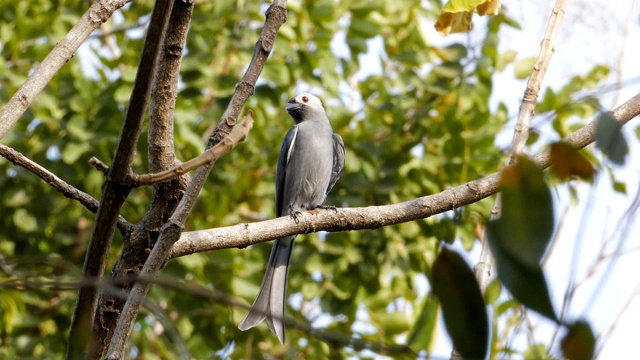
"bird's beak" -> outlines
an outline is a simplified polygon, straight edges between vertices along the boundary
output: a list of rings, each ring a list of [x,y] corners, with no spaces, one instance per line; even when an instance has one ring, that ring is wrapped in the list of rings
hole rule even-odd
[[[296,102],[295,97],[288,101],[289,102],[285,105],[285,109],[288,113],[289,112],[293,110],[298,109],[300,105]]]

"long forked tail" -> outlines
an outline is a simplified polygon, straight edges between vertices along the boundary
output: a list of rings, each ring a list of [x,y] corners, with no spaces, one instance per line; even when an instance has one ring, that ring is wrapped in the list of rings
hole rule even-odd
[[[261,287],[255,300],[249,312],[237,327],[243,331],[254,327],[264,320],[272,332],[276,334],[280,342],[284,343],[285,339],[283,318],[286,296],[286,290],[288,270],[294,243],[295,236],[292,236],[276,240],[273,246],[266,272],[263,279]]]

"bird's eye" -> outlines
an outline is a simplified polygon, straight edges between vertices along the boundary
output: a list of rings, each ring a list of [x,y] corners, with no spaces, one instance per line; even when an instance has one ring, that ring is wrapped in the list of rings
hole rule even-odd
[[[306,103],[309,101],[309,98],[306,96],[302,96],[302,100],[305,104]]]

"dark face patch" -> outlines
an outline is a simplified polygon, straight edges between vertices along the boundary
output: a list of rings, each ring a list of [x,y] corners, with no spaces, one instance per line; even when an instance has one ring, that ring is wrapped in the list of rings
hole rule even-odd
[[[309,102],[309,98],[303,95],[301,99],[303,103],[299,103],[295,98],[291,99],[288,103],[294,105],[287,108],[287,111],[293,119],[296,124],[298,124],[304,120],[304,116],[307,110],[307,103]]]

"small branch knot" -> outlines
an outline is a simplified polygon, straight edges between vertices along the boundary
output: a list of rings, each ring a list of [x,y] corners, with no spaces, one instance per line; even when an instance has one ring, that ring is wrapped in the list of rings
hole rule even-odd
[[[108,166],[96,157],[91,157],[88,162],[89,164],[90,165],[105,175],[107,175],[109,170],[109,166]]]
[[[236,125],[237,121],[237,119],[233,117],[229,116],[230,117],[227,117],[225,121],[227,126],[232,127]]]
[[[165,48],[166,53],[174,57],[181,57],[182,55],[183,50],[182,46],[173,44],[174,45],[167,45]]]

